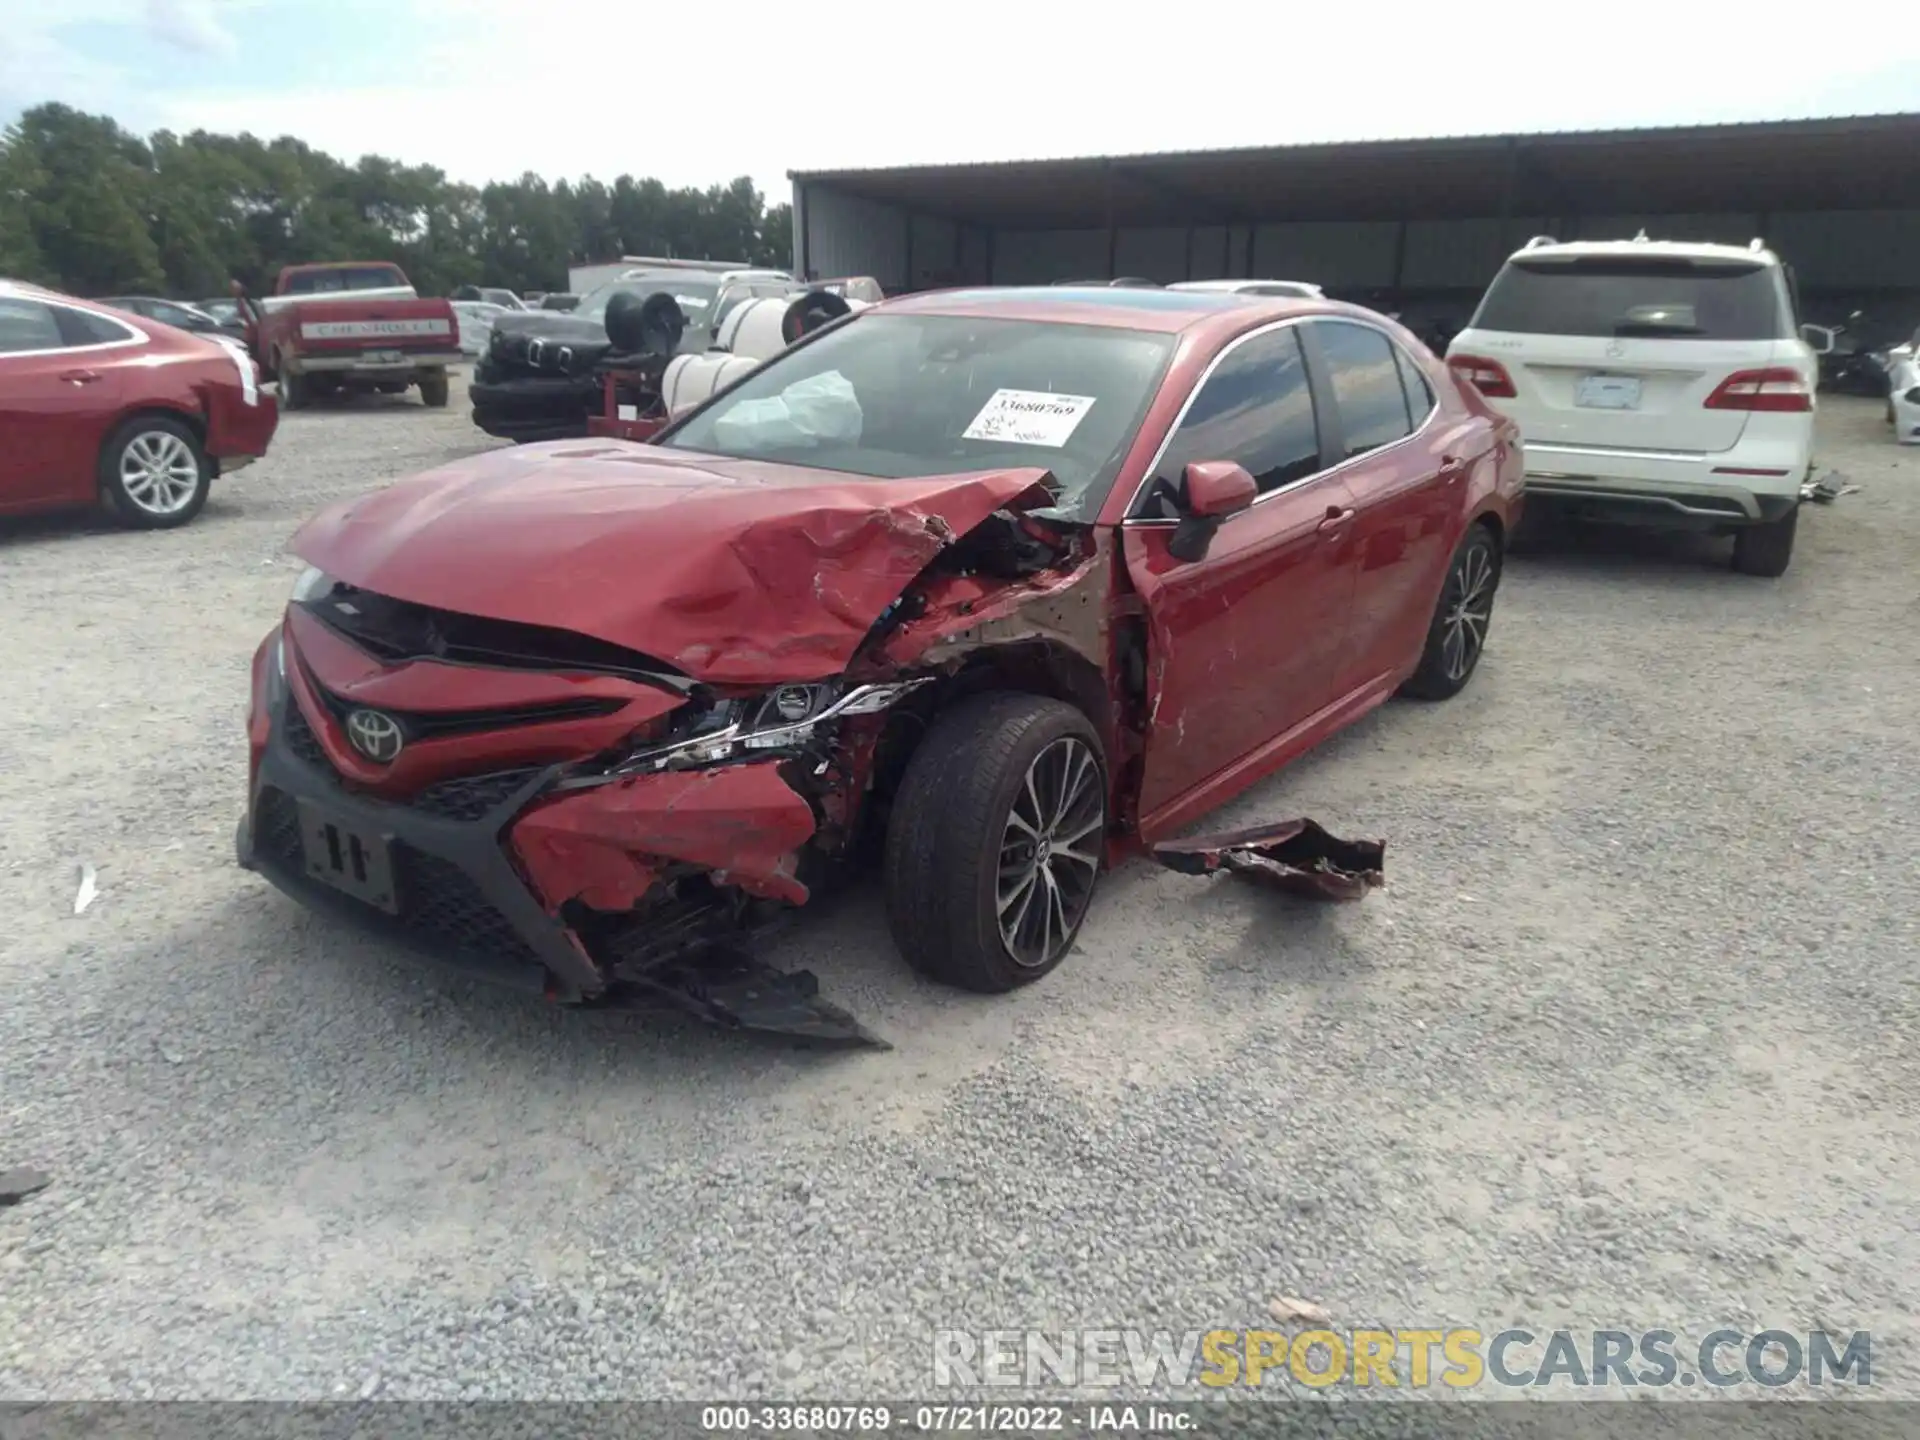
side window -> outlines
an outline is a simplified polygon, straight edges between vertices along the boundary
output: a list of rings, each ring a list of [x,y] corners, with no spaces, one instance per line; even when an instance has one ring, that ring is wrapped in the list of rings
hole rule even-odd
[[[18,298],[0,297],[0,354],[61,349],[65,343],[52,308],[39,302]]]
[[[194,317],[180,307],[162,303],[155,303],[146,312],[151,318],[179,328],[189,328],[194,322]]]
[[[1155,474],[1146,514],[1161,518],[1179,513],[1168,505],[1182,495],[1184,467],[1199,461],[1235,461],[1247,469],[1263,494],[1311,475],[1320,468],[1318,431],[1304,359],[1293,326],[1259,334],[1235,347],[1205,381],[1175,433]]]
[[[1435,401],[1431,387],[1419,366],[1396,344],[1393,348],[1400,372],[1412,427],[1417,430],[1434,408]]]
[[[1314,321],[1314,333],[1324,357],[1343,428],[1349,457],[1404,439],[1413,429],[1408,400],[1393,344],[1383,333],[1370,327],[1344,322]]]
[[[122,342],[138,338],[120,323],[92,313],[65,306],[52,307],[64,346],[75,348]]]

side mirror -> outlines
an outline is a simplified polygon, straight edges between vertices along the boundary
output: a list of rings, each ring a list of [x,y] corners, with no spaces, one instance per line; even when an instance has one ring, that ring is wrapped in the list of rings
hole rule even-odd
[[[1170,540],[1168,550],[1175,559],[1191,563],[1205,558],[1215,532],[1226,517],[1249,508],[1259,491],[1251,475],[1239,463],[1218,461],[1190,463],[1184,470],[1184,515]]]
[[[1824,355],[1832,352],[1836,343],[1836,331],[1828,327],[1804,323],[1800,328],[1802,338],[1817,354]]]
[[[1183,475],[1186,491],[1185,508],[1189,516],[1218,519],[1248,508],[1257,496],[1257,486],[1251,475],[1240,464],[1233,462],[1200,462],[1187,465]]]

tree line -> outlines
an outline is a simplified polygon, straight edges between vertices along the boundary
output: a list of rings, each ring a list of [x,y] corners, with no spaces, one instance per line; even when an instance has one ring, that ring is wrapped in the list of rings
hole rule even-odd
[[[158,294],[190,299],[224,294],[234,278],[259,294],[284,264],[353,259],[388,260],[400,264],[421,294],[445,294],[466,283],[539,291],[565,289],[569,264],[633,254],[727,259],[787,269],[791,262],[790,208],[784,203],[770,207],[747,176],[706,188],[669,189],[653,178],[546,180],[534,174],[477,187],[450,181],[441,170],[368,155],[350,164],[291,137],[158,132],[144,139],[103,116],[48,103],[28,110],[0,135],[0,276],[49,285],[78,295]]]

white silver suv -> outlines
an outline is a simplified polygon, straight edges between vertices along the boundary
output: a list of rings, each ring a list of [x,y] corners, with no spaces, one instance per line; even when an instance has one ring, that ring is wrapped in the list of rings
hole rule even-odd
[[[1830,347],[1831,335],[1798,326],[1791,271],[1757,239],[1748,247],[1649,240],[1643,235],[1631,241],[1559,243],[1541,236],[1510,257],[1447,352],[1449,366],[1522,427],[1529,499],[1588,518],[1690,527],[1735,534],[1734,567],[1745,573],[1777,577],[1790,563],[1802,487],[1813,465],[1817,342]]]

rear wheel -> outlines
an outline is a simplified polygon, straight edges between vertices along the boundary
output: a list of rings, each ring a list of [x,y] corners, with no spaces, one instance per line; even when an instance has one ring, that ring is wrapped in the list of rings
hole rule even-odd
[[[1443,583],[1417,670],[1400,688],[1400,695],[1423,700],[1444,700],[1460,692],[1471,679],[1484,647],[1501,572],[1500,544],[1486,524],[1471,526],[1455,553]]]
[[[889,823],[885,863],[888,919],[896,944],[909,963],[931,977],[968,990],[997,994],[1033,982],[1056,968],[1070,950],[1089,909],[1102,862],[1108,786],[1098,736],[1082,712],[1050,697],[1000,693],[970,698],[939,717],[910,760]]]
[[[429,408],[445,408],[449,401],[449,378],[445,371],[441,371],[433,374],[422,375],[418,382],[423,404]]]
[[[205,505],[213,469],[192,430],[183,422],[159,416],[140,416],[124,424],[106,442],[99,461],[101,489],[119,520],[139,528],[171,528],[187,524]]]
[[[1739,573],[1766,578],[1779,577],[1789,568],[1796,537],[1798,506],[1778,520],[1749,526],[1737,532],[1733,552],[1732,568]]]

